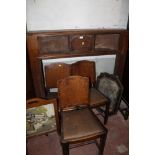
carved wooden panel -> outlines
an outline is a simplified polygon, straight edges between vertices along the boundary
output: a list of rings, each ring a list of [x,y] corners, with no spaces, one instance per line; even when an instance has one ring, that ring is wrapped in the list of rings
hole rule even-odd
[[[96,35],[95,46],[96,51],[98,49],[105,49],[118,50],[119,46],[119,34],[105,34],[101,35]]]
[[[39,49],[40,53],[53,53],[57,52],[56,53],[68,51],[69,49],[68,36],[39,36],[38,39]]]
[[[94,40],[92,35],[73,35],[75,36],[71,36],[70,40],[71,38],[71,49],[74,51],[89,51],[87,50],[91,51],[93,47],[93,40]]]

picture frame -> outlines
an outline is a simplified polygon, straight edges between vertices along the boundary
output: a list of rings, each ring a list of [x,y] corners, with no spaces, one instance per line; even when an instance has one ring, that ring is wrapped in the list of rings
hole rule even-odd
[[[58,123],[57,104],[57,100],[55,99],[50,99],[50,100],[38,98],[34,98],[26,101],[26,137],[29,138],[36,136],[43,135],[43,134],[47,134],[49,133],[57,130]]]

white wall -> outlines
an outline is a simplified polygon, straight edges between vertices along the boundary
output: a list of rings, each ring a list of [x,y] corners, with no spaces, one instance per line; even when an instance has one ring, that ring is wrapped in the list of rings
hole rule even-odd
[[[70,29],[79,29],[100,28],[126,28],[127,24],[129,5],[129,0],[27,0],[27,31],[48,30]]]

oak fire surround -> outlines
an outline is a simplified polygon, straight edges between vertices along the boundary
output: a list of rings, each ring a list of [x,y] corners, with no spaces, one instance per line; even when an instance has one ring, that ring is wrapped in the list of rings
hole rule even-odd
[[[119,76],[120,79],[122,79],[124,69],[125,61],[128,49],[128,30],[120,29],[88,29],[84,30],[71,30],[49,31],[43,31],[27,32],[27,46],[30,63],[32,74],[33,82],[35,90],[36,97],[45,97],[45,92],[43,72],[43,67],[42,60],[49,59],[65,58],[78,57],[89,56],[110,55],[115,54],[116,56],[115,66],[114,70],[114,74]]]

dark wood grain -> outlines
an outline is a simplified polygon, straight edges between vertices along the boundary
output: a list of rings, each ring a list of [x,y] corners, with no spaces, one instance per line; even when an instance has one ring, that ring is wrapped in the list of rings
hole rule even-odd
[[[79,51],[75,51],[71,53],[72,52],[58,53],[54,53],[50,54],[52,53],[49,54],[39,55],[37,58],[41,60],[49,59],[62,58],[77,57],[82,56],[80,57],[85,56],[91,56],[106,55],[117,54],[118,52],[119,51],[109,49],[99,50],[98,48],[98,51],[81,51],[83,52]]]
[[[90,82],[90,86],[96,85],[95,84],[96,80],[96,76],[95,63],[96,62],[92,61],[82,60],[84,61],[79,61],[75,63],[74,62],[71,66],[71,74],[74,75],[78,75],[86,77],[88,77]]]
[[[95,48],[96,50],[107,49],[118,50],[119,44],[118,45],[119,41],[119,34],[103,34],[101,35],[96,35],[95,44]]]
[[[42,65],[40,60],[37,58],[39,55],[38,49],[38,45],[37,36],[34,35],[30,36],[28,34],[27,39],[27,45],[29,58],[30,62],[30,66],[31,68],[33,81],[35,93],[36,97],[45,97],[45,93],[43,85],[43,82],[41,76],[42,78],[42,69],[41,65]]]
[[[33,83],[31,70],[30,65],[30,63],[27,51],[26,52],[26,99],[29,99],[35,97],[35,95]]]
[[[39,48],[39,52],[42,54],[47,53],[54,53],[68,51],[69,49],[69,45],[68,36],[39,36],[38,39]]]
[[[58,94],[59,104],[61,109],[69,108],[73,108],[80,105],[89,105],[89,79],[87,77],[77,76],[70,76],[70,77],[60,80],[57,82],[58,90]]]
[[[69,64],[61,63],[52,63],[52,64],[45,66],[45,77],[46,87],[47,89],[52,88],[57,88],[57,81],[61,79],[65,78],[71,75],[71,69]]]
[[[29,31],[28,34],[31,35],[49,35],[49,34],[54,36],[55,35],[68,35],[72,34],[72,35],[74,34],[75,35],[79,34],[77,35],[81,34],[85,35],[94,34],[117,34],[127,31],[124,29],[67,29],[65,30],[47,30],[33,31]]]
[[[114,74],[119,76],[120,80],[122,81],[123,74],[125,65],[125,61],[126,61],[127,54],[129,47],[129,36],[128,31],[125,32],[120,34],[119,48],[118,52],[116,56],[116,60]]]
[[[71,50],[76,51],[91,51],[93,48],[93,36],[91,35],[84,35],[80,34],[82,35],[74,35],[70,37],[71,43]]]

